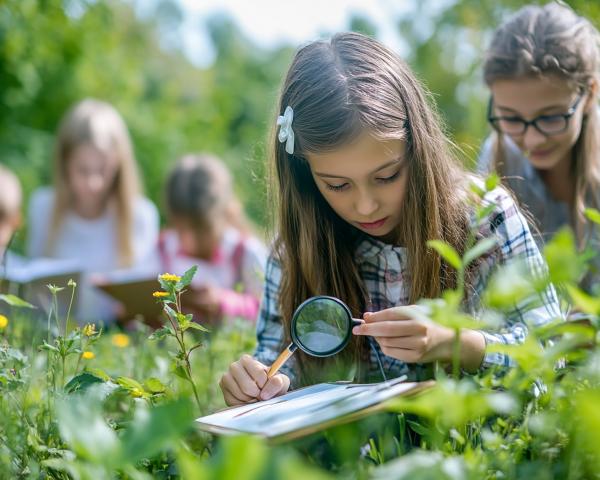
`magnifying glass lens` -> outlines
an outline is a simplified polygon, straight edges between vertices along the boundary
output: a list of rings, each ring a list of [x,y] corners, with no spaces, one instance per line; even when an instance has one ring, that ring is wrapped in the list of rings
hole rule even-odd
[[[295,323],[295,330],[296,336],[303,349],[317,355],[325,355],[340,348],[347,340],[351,319],[347,309],[339,302],[330,298],[318,298],[304,305],[297,315]]]
[[[353,322],[350,311],[343,302],[333,297],[319,296],[308,299],[297,308],[291,321],[291,332],[292,342],[279,356],[271,366],[267,375],[270,379],[298,348],[302,349],[305,353],[315,356],[322,357],[333,355],[342,350],[350,339]]]

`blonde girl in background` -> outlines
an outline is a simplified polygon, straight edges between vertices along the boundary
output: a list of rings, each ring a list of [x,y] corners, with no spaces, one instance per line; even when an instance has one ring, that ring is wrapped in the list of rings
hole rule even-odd
[[[24,263],[24,259],[9,250],[13,238],[15,233],[21,225],[22,191],[20,182],[16,175],[10,170],[4,166],[0,164],[0,259],[1,263],[0,270],[0,278],[5,275],[8,267],[20,266]]]
[[[477,237],[494,237],[497,246],[475,263],[467,274],[468,286],[464,309],[477,317],[481,312],[481,294],[496,266],[520,258],[533,273],[543,268],[543,261],[525,221],[511,198],[502,187],[487,193],[483,203],[495,205],[479,224],[475,221],[468,185],[474,180],[454,157],[423,87],[400,58],[379,42],[357,33],[345,33],[307,45],[297,52],[288,71],[277,107],[279,131],[269,150],[274,164],[278,238],[266,268],[265,293],[257,326],[258,345],[254,357],[246,355],[231,365],[220,381],[226,403],[231,405],[263,400],[285,393],[288,389],[325,380],[381,381],[381,369],[389,380],[405,374],[413,381],[428,373],[422,366],[433,362],[450,363],[454,332],[428,318],[414,305],[420,298],[435,298],[457,285],[457,273],[426,245],[428,240],[443,240],[463,254],[470,229],[476,229]],[[321,359],[297,353],[277,374],[267,379],[268,368],[288,343],[292,313],[307,298],[317,295],[333,295],[349,305],[353,317],[365,319],[363,324],[354,328],[354,340],[335,358]],[[469,373],[493,367],[506,368],[513,363],[508,356],[486,350],[491,343],[514,344],[525,340],[529,326],[544,324],[561,315],[554,291],[550,286],[537,303],[518,304],[498,329],[463,329],[460,334],[461,353],[460,366]],[[346,371],[332,371],[333,364],[346,366]]]
[[[600,67],[600,36],[589,20],[578,15],[565,4],[551,3],[544,6],[525,6],[508,19],[496,30],[485,57],[484,77],[491,94],[487,118],[495,130],[484,144],[479,161],[479,171],[486,173],[495,169],[509,188],[513,190],[520,204],[529,210],[536,227],[541,233],[540,243],[551,238],[562,226],[569,225],[574,229],[580,248],[587,246],[596,251],[591,273],[581,283],[588,289],[600,279],[599,230],[584,217],[586,207],[600,208],[600,125],[598,119],[598,75]]]
[[[185,307],[199,314],[198,320],[219,323],[225,318],[241,318],[254,322],[257,316],[263,286],[266,250],[262,242],[252,233],[240,203],[234,194],[231,175],[224,163],[215,156],[204,154],[183,156],[170,173],[166,187],[166,204],[170,229],[161,234],[160,247],[163,271],[181,274],[194,265],[199,266],[190,291],[182,297]]]
[[[79,322],[95,322],[110,323],[118,315],[117,304],[92,286],[93,275],[109,273],[114,270],[143,268],[149,257],[155,250],[159,229],[159,217],[155,205],[142,195],[136,162],[129,134],[124,120],[112,105],[98,100],[86,99],[71,107],[60,123],[55,146],[53,186],[41,188],[34,193],[29,206],[28,223],[28,254],[32,257],[46,256],[54,258],[76,260],[85,274],[79,289],[79,307],[77,318]]]

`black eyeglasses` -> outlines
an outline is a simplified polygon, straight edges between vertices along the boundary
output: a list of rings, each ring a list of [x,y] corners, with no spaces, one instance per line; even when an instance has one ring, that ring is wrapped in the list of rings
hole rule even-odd
[[[560,134],[567,130],[570,118],[574,115],[579,104],[585,93],[581,92],[571,107],[563,114],[541,115],[529,121],[517,116],[492,116],[493,96],[489,99],[487,116],[489,123],[498,131],[510,135],[522,135],[526,133],[528,127],[531,125],[542,134],[547,136]]]

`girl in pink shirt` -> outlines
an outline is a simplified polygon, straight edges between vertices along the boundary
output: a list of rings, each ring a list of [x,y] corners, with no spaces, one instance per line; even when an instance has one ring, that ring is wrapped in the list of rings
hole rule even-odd
[[[167,180],[166,191],[166,203],[170,228],[161,234],[160,247],[163,270],[180,275],[193,265],[197,265],[198,269],[191,286],[191,291],[182,297],[184,307],[196,314],[197,320],[212,323],[219,323],[225,318],[242,318],[254,321],[257,315],[262,294],[266,253],[264,245],[251,232],[239,202],[233,193],[231,175],[222,161],[212,155],[186,155],[178,161]]]

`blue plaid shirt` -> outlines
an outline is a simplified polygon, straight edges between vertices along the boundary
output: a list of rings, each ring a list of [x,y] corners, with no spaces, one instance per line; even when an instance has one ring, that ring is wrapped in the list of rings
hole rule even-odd
[[[479,225],[478,232],[483,238],[495,236],[498,242],[497,247],[483,257],[470,282],[470,293],[464,309],[476,317],[481,315],[480,296],[496,266],[513,260],[524,259],[526,267],[537,276],[544,273],[546,266],[524,218],[516,206],[512,198],[501,186],[486,194],[483,203],[492,203],[496,206]],[[370,237],[366,237],[358,246],[356,252],[360,273],[369,296],[368,311],[377,311],[391,307],[409,304],[410,283],[406,248],[387,244]],[[528,333],[528,326],[540,326],[562,316],[554,288],[550,285],[540,298],[530,299],[517,306],[504,317],[504,324],[496,331],[481,330],[487,344],[518,344],[524,341]],[[257,324],[258,346],[253,356],[266,365],[272,364],[282,350],[284,334],[278,307],[278,293],[282,270],[271,254],[267,264],[265,289]],[[409,380],[419,380],[428,374],[425,365],[409,364],[383,354],[377,342],[372,342],[368,371],[370,379],[380,377],[377,356],[381,359],[387,379],[406,374]],[[513,366],[513,360],[505,354],[486,351],[481,368]],[[280,370],[291,378],[292,386],[298,385],[297,366],[293,356]]]

